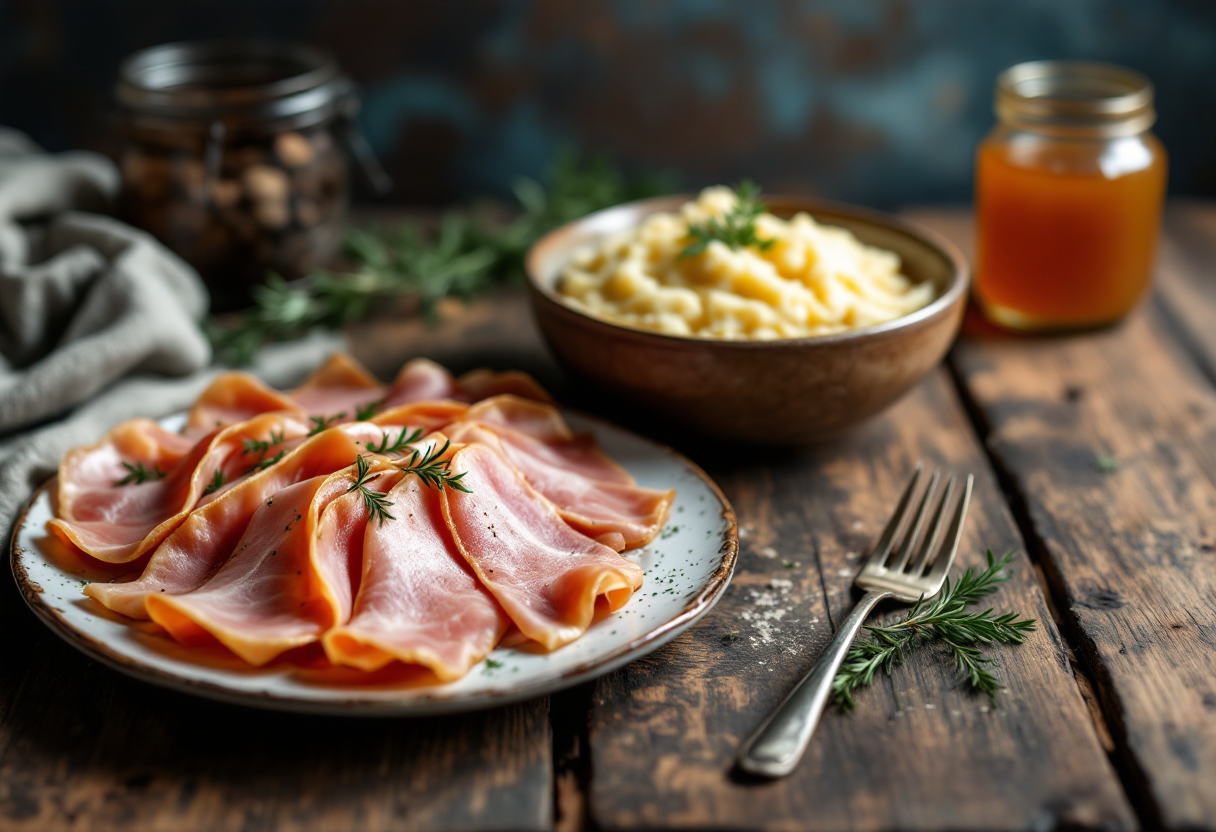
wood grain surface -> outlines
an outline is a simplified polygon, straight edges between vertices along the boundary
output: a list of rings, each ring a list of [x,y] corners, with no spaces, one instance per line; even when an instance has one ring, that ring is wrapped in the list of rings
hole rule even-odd
[[[1209,829],[1216,825],[1216,392],[1182,344],[1209,344],[1216,319],[1201,317],[1216,308],[1210,261],[1205,272],[1182,273],[1186,262],[1178,252],[1181,235],[1166,242],[1161,295],[1148,300],[1119,327],[1078,337],[1026,338],[1000,335],[976,326],[957,345],[951,359],[986,428],[988,447],[1024,508],[1032,540],[1073,630],[1077,648],[1095,683],[1126,769],[1132,796],[1142,802],[1146,822],[1172,829]],[[969,219],[957,215],[921,217],[962,244],[971,239]],[[1171,302],[1182,328],[1162,308]],[[1100,457],[1113,458],[1117,465],[1100,465]]]
[[[733,502],[746,535],[734,584],[712,615],[666,648],[602,680],[596,690],[588,737],[591,751],[590,813],[593,823],[608,830],[642,827],[796,829],[934,829],[1131,828],[1136,824],[1094,729],[1016,529],[946,373],[936,372],[886,415],[829,446],[794,454],[763,453],[732,469],[702,458]],[[917,655],[891,677],[860,693],[854,713],[830,709],[796,774],[776,783],[755,783],[730,771],[737,746],[813,663],[854,600],[849,588],[860,558],[883,527],[916,460],[978,475],[976,491],[957,568],[981,565],[983,547],[1018,552],[1009,570],[1011,581],[994,598],[994,605],[1040,619],[1041,627],[1023,646],[999,651],[997,672],[1006,685],[997,707],[959,688],[959,677],[937,653]]]

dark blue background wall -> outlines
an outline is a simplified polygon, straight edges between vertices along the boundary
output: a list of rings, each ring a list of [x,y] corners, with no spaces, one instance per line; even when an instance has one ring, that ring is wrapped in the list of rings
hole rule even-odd
[[[834,0],[438,0],[207,0],[0,0],[0,122],[24,129],[49,148],[107,147],[107,97],[119,59],[136,48],[172,40],[225,35],[271,35],[328,46],[366,89],[365,130],[399,183],[395,202],[442,203],[486,191],[504,193],[519,174],[537,175],[562,145],[606,154],[628,169],[671,172],[685,187],[752,176],[769,189],[798,190],[879,206],[969,198],[973,148],[991,124],[991,89],[997,72],[1016,61],[1054,57],[1106,59],[1142,70],[1157,84],[1161,118],[1157,129],[1172,155],[1171,187],[1176,193],[1216,195],[1216,3],[1209,0]]]

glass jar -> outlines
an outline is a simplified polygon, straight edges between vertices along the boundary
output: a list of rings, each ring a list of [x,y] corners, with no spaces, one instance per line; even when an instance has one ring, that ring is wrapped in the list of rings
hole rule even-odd
[[[996,93],[997,126],[978,148],[976,167],[977,238],[975,296],[984,313],[997,324],[1017,330],[1072,330],[1107,325],[1124,317],[1149,287],[1160,224],[1166,181],[1166,154],[1149,130],[1155,119],[1152,85],[1143,75],[1112,65],[1064,61],[1041,61],[1016,65],[999,76]]]
[[[339,248],[348,199],[348,173],[343,141],[356,152],[377,189],[388,189],[387,179],[352,125],[359,103],[352,85],[329,56],[310,48],[265,42],[215,41],[164,45],[136,53],[122,64],[116,90],[121,135],[122,213],[127,221],[150,232],[198,269],[212,293],[212,309],[229,309],[247,302],[250,289],[273,271],[293,280],[329,263]]]

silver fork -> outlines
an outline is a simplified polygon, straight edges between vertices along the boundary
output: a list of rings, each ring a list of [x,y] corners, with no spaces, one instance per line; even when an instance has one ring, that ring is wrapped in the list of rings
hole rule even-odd
[[[790,774],[800,761],[828,700],[832,682],[848,650],[869,613],[881,601],[890,597],[909,604],[939,593],[957,553],[973,485],[973,477],[968,473],[960,496],[955,504],[956,478],[950,475],[944,494],[933,508],[941,473],[935,469],[914,512],[910,511],[923,469],[919,462],[894,512],[854,583],[865,593],[812,670],[742,746],[738,756],[739,767],[750,773],[773,778]],[[933,518],[926,531],[926,522],[932,510]]]

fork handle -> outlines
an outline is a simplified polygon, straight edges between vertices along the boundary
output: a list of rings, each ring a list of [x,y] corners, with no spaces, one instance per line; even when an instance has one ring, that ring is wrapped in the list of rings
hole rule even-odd
[[[832,682],[852,642],[875,605],[892,594],[884,591],[870,591],[865,594],[842,625],[817,663],[773,713],[741,747],[737,763],[746,772],[772,778],[782,777],[792,772],[802,757],[830,696]]]

